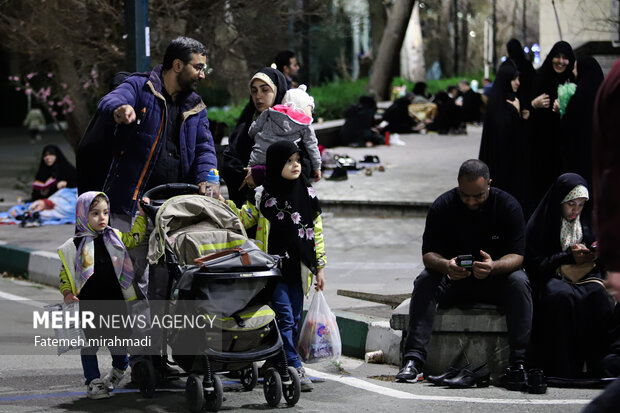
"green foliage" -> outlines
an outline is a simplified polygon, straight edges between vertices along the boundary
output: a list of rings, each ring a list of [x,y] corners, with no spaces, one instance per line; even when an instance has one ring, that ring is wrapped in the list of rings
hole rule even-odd
[[[207,107],[208,120],[213,120],[224,123],[228,126],[228,130],[229,132],[233,130],[240,116],[245,104],[237,105],[237,106],[217,108],[211,108]]]
[[[368,83],[368,79],[360,79],[354,82],[336,81],[319,86],[313,87],[309,91],[315,100],[315,110],[313,115],[314,119],[322,118],[325,120],[330,120],[342,118],[345,109],[349,106],[357,103],[359,97],[366,94],[366,88]]]

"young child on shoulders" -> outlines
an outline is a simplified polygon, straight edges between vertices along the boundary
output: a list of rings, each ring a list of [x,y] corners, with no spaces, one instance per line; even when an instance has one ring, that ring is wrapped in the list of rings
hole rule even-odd
[[[306,91],[306,85],[301,85],[297,88],[288,90],[282,99],[282,103],[274,106],[262,112],[258,118],[251,125],[248,134],[255,141],[250,157],[248,165],[251,168],[257,165],[265,165],[265,160],[267,148],[276,141],[285,140],[299,144],[303,144],[310,159],[313,177],[318,182],[321,178],[321,158],[316,135],[312,126],[312,111],[314,107],[314,99]]]
[[[58,252],[63,264],[60,274],[60,289],[65,303],[80,302],[80,310],[95,310],[106,311],[107,307],[103,308],[96,302],[100,300],[134,300],[136,296],[133,286],[133,266],[126,249],[138,246],[146,232],[147,223],[142,207],[130,233],[123,233],[109,226],[109,199],[103,192],[90,191],[78,196],[76,208],[76,234],[60,246]],[[87,389],[87,397],[93,399],[110,398],[109,394],[120,382],[128,365],[127,347],[109,347],[112,357],[112,370],[101,380],[96,353],[99,347],[88,347],[81,350],[81,358]],[[86,339],[98,337],[99,331],[91,332],[85,328]],[[126,313],[126,309],[121,306],[117,311]]]

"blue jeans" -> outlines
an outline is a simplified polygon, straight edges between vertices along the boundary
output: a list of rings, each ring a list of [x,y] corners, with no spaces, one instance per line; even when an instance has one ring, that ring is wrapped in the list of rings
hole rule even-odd
[[[81,349],[81,360],[86,381],[85,381],[86,386],[93,380],[101,377],[98,365],[97,354],[99,347],[88,347]],[[129,359],[127,353],[127,349],[124,347],[109,347],[110,352],[112,355],[112,366],[121,370],[125,370],[128,366]]]
[[[276,318],[278,326],[283,341],[283,345],[288,364],[296,368],[302,365],[298,354],[296,350],[296,345],[299,338],[299,325],[303,307],[304,296],[301,283],[290,284],[283,282],[279,282],[274,289],[272,300],[273,308],[276,314]]]

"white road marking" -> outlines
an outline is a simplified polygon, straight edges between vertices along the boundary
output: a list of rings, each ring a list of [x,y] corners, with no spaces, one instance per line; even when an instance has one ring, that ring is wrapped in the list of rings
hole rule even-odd
[[[478,398],[425,395],[421,395],[413,394],[381,386],[350,376],[343,376],[326,373],[305,367],[306,372],[309,376],[313,376],[324,379],[338,382],[361,389],[400,399],[424,400],[435,401],[458,402],[493,404],[537,405],[585,405],[592,401],[588,399],[518,399]]]
[[[48,304],[28,298],[8,293],[0,291],[0,299],[4,299],[14,301],[24,301],[23,304],[25,304],[33,306],[37,308],[42,308],[46,306]]]

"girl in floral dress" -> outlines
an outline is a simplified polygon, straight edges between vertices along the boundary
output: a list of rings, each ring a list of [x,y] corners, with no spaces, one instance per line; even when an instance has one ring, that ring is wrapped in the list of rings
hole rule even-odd
[[[266,155],[266,176],[259,206],[261,214],[269,221],[269,230],[267,242],[267,251],[271,254],[282,256],[282,278],[275,287],[272,299],[272,304],[283,341],[288,363],[299,371],[303,391],[312,391],[312,383],[306,376],[296,349],[299,332],[299,322],[302,314],[304,297],[308,292],[314,275],[316,291],[323,290],[325,282],[324,278],[325,252],[322,231],[321,211],[315,191],[301,174],[300,150],[294,143],[287,141],[279,141],[269,146]]]

